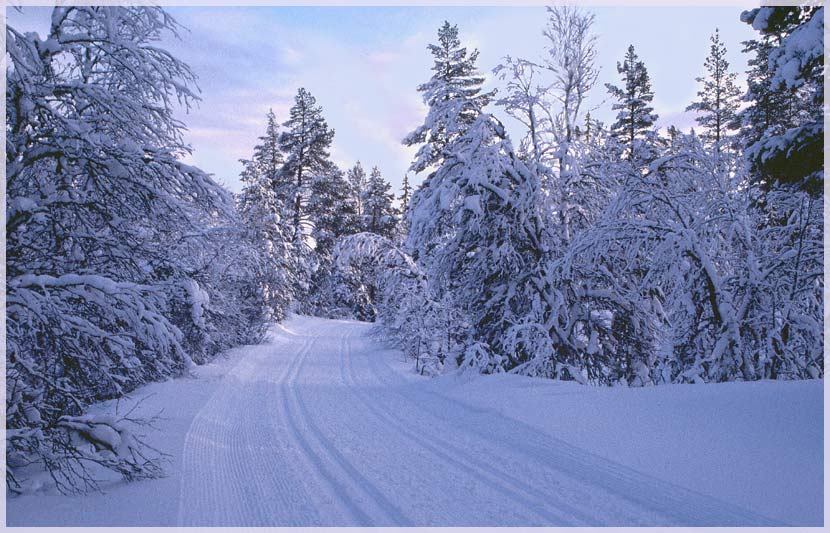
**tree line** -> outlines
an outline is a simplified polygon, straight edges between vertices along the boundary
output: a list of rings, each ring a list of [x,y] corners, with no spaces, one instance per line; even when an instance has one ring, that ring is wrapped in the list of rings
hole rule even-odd
[[[305,88],[299,88],[286,121],[280,125],[272,110],[267,114],[265,134],[260,138],[251,158],[242,161],[244,168],[241,177],[244,184],[238,200],[239,212],[247,227],[257,232],[255,248],[268,251],[268,268],[260,283],[266,293],[271,295],[270,304],[273,317],[279,321],[290,306],[294,311],[326,317],[350,316],[363,320],[375,320],[372,287],[355,282],[333,267],[335,244],[344,236],[367,231],[398,243],[401,238],[400,210],[395,206],[395,196],[378,168],[374,166],[368,175],[359,161],[345,173],[331,161],[329,150],[334,136],[313,96]],[[407,201],[408,187],[406,182],[401,201]]]

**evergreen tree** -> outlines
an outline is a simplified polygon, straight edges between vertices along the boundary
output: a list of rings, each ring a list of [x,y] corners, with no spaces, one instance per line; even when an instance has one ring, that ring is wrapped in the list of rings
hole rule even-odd
[[[729,64],[726,58],[726,49],[720,38],[717,28],[711,39],[710,53],[707,57],[704,64],[708,73],[707,77],[699,77],[695,80],[704,85],[697,93],[699,100],[689,105],[686,110],[700,113],[696,120],[705,130],[704,138],[712,143],[718,153],[728,131],[736,127],[736,114],[739,104],[740,90],[735,84],[737,74],[729,71]]]
[[[329,172],[315,177],[312,182],[308,208],[313,225],[312,236],[315,242],[315,251],[322,266],[330,264],[332,251],[336,240],[343,235],[356,233],[360,231],[360,221],[350,185],[345,179],[342,171],[333,165]]]
[[[402,182],[401,195],[398,197],[400,218],[399,219],[398,230],[399,238],[398,242],[404,241],[409,231],[409,223],[408,212],[412,194],[412,190],[409,184],[408,174],[405,174]]]
[[[750,146],[762,138],[766,131],[773,129],[783,130],[792,125],[793,120],[791,103],[792,95],[782,91],[773,91],[771,85],[772,73],[769,67],[769,54],[774,48],[774,41],[780,39],[780,35],[766,35],[759,39],[754,39],[743,42],[744,46],[743,52],[752,55],[747,62],[750,68],[747,72],[747,80],[748,90],[743,100],[749,102],[748,106],[738,114],[740,126],[740,139],[743,146]]]
[[[419,86],[418,91],[423,93],[423,100],[430,108],[424,123],[408,135],[403,142],[407,146],[423,144],[418,151],[410,169],[418,173],[430,166],[439,165],[443,158],[442,148],[456,136],[462,133],[475,119],[485,105],[490,102],[496,91],[481,93],[481,87],[485,79],[477,70],[475,63],[478,57],[478,50],[474,50],[470,53],[462,46],[458,36],[458,27],[445,21],[438,31],[438,44],[430,44],[428,48],[434,57],[433,75],[429,81]]]
[[[510,327],[520,322],[530,311],[531,291],[541,255],[538,181],[515,154],[501,124],[488,114],[480,114],[476,121],[445,148],[446,160],[413,197],[408,247],[418,252],[418,260],[434,287],[438,299],[450,303],[452,308],[445,305],[445,312],[457,314],[452,335],[459,340],[453,344],[454,354],[463,365],[485,372],[497,372],[514,366],[524,351],[514,346],[507,349],[505,337]]]
[[[617,67],[618,73],[622,74],[624,85],[623,89],[611,84],[606,84],[609,93],[619,101],[612,106],[612,110],[618,110],[617,119],[611,127],[612,134],[621,138],[628,148],[629,157],[633,159],[635,139],[642,136],[652,128],[657,118],[650,104],[653,99],[649,76],[643,62],[638,60],[633,45],[629,45],[623,64],[618,62]]]
[[[348,170],[346,178],[351,188],[351,192],[356,208],[356,212],[359,217],[362,217],[364,213],[362,202],[362,197],[367,184],[367,179],[366,174],[359,160],[357,161],[354,167]]]
[[[288,204],[288,199],[278,195],[286,192],[280,180],[284,159],[280,144],[279,124],[272,109],[270,109],[266,116],[267,121],[265,135],[259,137],[260,143],[255,146],[252,162],[255,166],[256,174],[269,183],[281,204]]]
[[[241,176],[243,187],[237,199],[237,210],[246,229],[245,237],[259,253],[258,283],[273,319],[280,320],[284,317],[284,311],[291,299],[291,287],[296,283],[298,266],[290,243],[291,227],[285,222],[285,198],[278,198],[275,184],[279,183],[283,159],[278,144],[277,122],[274,113],[269,110],[265,137],[260,137],[261,144],[256,146],[252,160],[242,160],[244,167]]]
[[[289,242],[292,248],[293,268],[296,273],[294,291],[296,300],[305,300],[312,287],[314,273],[317,269],[319,257],[314,252],[310,238],[315,231],[312,209],[309,203],[315,183],[336,172],[335,166],[330,160],[329,150],[335,132],[329,128],[322,114],[322,108],[316,104],[316,99],[303,87],[296,93],[294,106],[290,109],[289,118],[282,126],[287,129],[280,134],[279,145],[285,156],[285,162],[282,167],[277,188],[277,198],[284,202],[284,213],[290,228]],[[329,228],[320,228],[324,233]]]
[[[373,166],[363,198],[364,213],[363,218],[363,227],[366,231],[371,232],[392,240],[397,226],[397,211],[393,205],[394,196],[391,192],[391,185],[384,180],[378,168]]]
[[[279,147],[287,158],[282,168],[281,186],[278,190],[278,197],[287,199],[292,229],[292,241],[296,244],[305,242],[305,236],[310,230],[309,212],[307,204],[311,191],[311,184],[316,178],[332,172],[333,164],[330,160],[329,150],[334,136],[334,130],[330,129],[322,114],[322,108],[316,104],[316,100],[305,88],[300,88],[295,97],[295,104],[290,110],[290,118],[282,125],[288,129],[279,136]]]
[[[789,7],[782,6],[753,9],[742,14],[742,19],[762,34],[762,41],[749,41],[747,48],[756,54],[750,63],[748,100],[751,104],[741,115],[746,158],[750,161],[755,178],[767,190],[776,183],[795,186],[816,196],[821,194],[823,182],[824,94],[824,43],[823,6]]]
[[[313,221],[312,236],[315,242],[316,270],[312,276],[309,294],[301,310],[315,315],[331,318],[350,318],[371,321],[374,317],[368,297],[361,292],[359,284],[349,283],[353,280],[336,269],[333,264],[335,247],[341,237],[359,232],[362,228],[351,186],[339,169],[333,168],[332,172],[314,179],[308,207]]]
[[[402,182],[401,195],[399,198],[401,209],[403,211],[407,210],[411,199],[412,190],[409,184],[408,175],[409,174],[405,174]]]

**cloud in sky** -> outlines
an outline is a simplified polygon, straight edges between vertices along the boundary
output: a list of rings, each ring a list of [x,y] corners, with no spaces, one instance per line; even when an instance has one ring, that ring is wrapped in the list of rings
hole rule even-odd
[[[399,141],[422,121],[426,111],[416,87],[429,78],[432,59],[426,48],[445,19],[458,25],[463,44],[480,49],[479,67],[488,77],[487,87],[498,86],[490,72],[505,54],[539,60],[545,49],[541,33],[547,20],[544,7],[174,7],[166,8],[189,30],[163,44],[191,66],[199,78],[202,100],[198,108],[181,117],[190,129],[186,137],[195,149],[191,160],[234,190],[240,189],[238,159],[249,156],[265,126],[265,115],[271,107],[281,121],[286,120],[297,88],[306,87],[316,97],[330,126],[337,130],[331,156],[346,169],[359,159],[366,168],[377,165],[397,189],[416,149],[402,146]],[[693,115],[683,112],[697,92],[695,77],[701,76],[711,34],[717,26],[727,46],[732,69],[743,74],[747,63],[740,42],[755,36],[751,28],[739,21],[741,8],[716,6],[694,7],[648,7],[589,7],[596,15],[600,77],[588,101],[593,115],[609,124],[614,118],[603,84],[619,82],[616,66],[631,43],[650,71],[661,126],[673,124],[684,129],[693,125]],[[20,29],[46,31],[50,8],[25,7],[22,13],[8,11],[8,22]],[[521,130],[517,124],[495,108],[517,143]]]

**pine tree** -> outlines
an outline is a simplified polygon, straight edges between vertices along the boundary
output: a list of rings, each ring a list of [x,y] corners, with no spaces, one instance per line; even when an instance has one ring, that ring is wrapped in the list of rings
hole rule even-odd
[[[726,58],[726,49],[720,38],[717,28],[711,39],[710,53],[704,64],[708,73],[707,77],[699,77],[695,80],[704,85],[697,93],[699,100],[689,105],[686,111],[696,111],[700,113],[696,120],[705,130],[705,139],[711,142],[718,153],[726,137],[728,131],[736,127],[736,114],[739,104],[740,90],[735,84],[737,74],[729,71],[729,64]]]
[[[409,170],[420,172],[428,167],[439,165],[443,158],[441,154],[444,146],[456,136],[461,134],[475,119],[482,109],[493,98],[495,91],[482,93],[481,88],[485,78],[477,71],[475,63],[478,57],[478,50],[474,50],[469,54],[458,38],[458,27],[445,21],[438,31],[438,44],[430,44],[428,48],[434,57],[433,75],[429,81],[419,86],[418,91],[423,93],[423,100],[430,108],[424,123],[408,135],[403,142],[407,146],[422,144]]]
[[[332,171],[333,164],[330,160],[329,150],[334,136],[334,130],[330,129],[322,114],[322,108],[316,104],[316,100],[305,88],[300,88],[295,97],[295,103],[290,112],[290,118],[282,125],[288,129],[279,136],[280,148],[286,157],[282,170],[282,178],[285,192],[277,195],[287,199],[292,227],[292,239],[294,243],[303,243],[310,224],[307,206],[313,180]]]
[[[395,229],[397,225],[397,211],[393,205],[394,196],[391,192],[391,185],[384,180],[378,168],[373,166],[368,182],[367,187],[363,195],[364,219],[363,228],[367,231],[380,235],[390,240],[394,238]]]
[[[617,121],[610,127],[614,136],[622,138],[628,147],[629,158],[633,158],[635,139],[642,136],[652,128],[657,118],[650,104],[653,99],[649,76],[643,62],[639,60],[632,45],[630,45],[623,63],[617,63],[617,72],[623,75],[624,87],[620,88],[611,84],[606,84],[609,93],[619,101],[612,106],[612,110],[618,110]]]

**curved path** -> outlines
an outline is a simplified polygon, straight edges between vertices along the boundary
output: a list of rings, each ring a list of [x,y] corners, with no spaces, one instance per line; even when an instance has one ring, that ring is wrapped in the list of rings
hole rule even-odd
[[[478,410],[429,391],[393,370],[379,354],[383,349],[367,336],[369,325],[354,322],[296,318],[283,341],[252,348],[226,376],[193,421],[185,440],[178,524],[184,526],[593,526],[614,525],[753,526],[778,525],[750,512],[642,474],[589,453],[516,421],[487,410]]]

